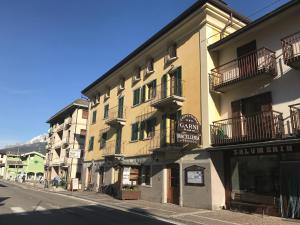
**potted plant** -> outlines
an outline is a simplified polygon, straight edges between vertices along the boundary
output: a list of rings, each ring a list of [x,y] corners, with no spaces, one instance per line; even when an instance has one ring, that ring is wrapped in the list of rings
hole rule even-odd
[[[119,199],[124,200],[136,200],[140,199],[141,196],[141,192],[142,191],[138,190],[137,186],[123,186],[120,191],[119,195]]]

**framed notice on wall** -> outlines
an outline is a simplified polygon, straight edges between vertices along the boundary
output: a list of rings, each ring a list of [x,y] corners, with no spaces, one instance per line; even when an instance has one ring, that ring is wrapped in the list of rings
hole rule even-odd
[[[192,165],[194,166],[187,167],[185,170],[185,183],[186,185],[199,186],[203,186],[205,185],[204,178],[204,172],[205,168],[196,165]]]

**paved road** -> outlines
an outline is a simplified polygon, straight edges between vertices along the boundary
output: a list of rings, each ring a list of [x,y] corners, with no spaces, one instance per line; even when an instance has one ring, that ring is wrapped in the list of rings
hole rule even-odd
[[[0,225],[51,225],[55,224],[74,225],[130,225],[170,225],[170,223],[160,221],[154,218],[149,218],[132,213],[125,212],[91,203],[78,199],[71,198],[53,193],[48,193],[27,189],[11,184],[4,183],[0,181]],[[143,214],[147,215],[147,211],[144,210]]]

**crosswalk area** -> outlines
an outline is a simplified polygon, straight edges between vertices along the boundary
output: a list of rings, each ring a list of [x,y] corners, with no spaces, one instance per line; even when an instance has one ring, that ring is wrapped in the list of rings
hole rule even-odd
[[[37,213],[40,214],[48,215],[53,214],[57,214],[57,213],[61,214],[88,213],[96,213],[101,207],[102,211],[104,207],[103,207],[99,205],[76,206],[64,207],[60,207],[55,205],[51,205],[51,207],[46,207],[38,205],[39,206],[33,206],[30,208],[27,207],[25,208],[17,206],[9,208],[11,212],[12,213],[16,215],[24,216]],[[105,208],[110,211],[113,209]]]

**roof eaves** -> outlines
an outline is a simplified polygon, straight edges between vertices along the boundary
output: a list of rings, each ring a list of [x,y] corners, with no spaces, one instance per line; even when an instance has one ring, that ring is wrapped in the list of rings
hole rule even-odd
[[[292,0],[287,3],[270,12],[263,16],[255,20],[244,27],[235,32],[220,40],[208,46],[208,50],[213,50],[238,36],[254,28],[260,24],[272,18],[280,13],[281,13],[293,6],[299,3],[300,3],[300,0]]]
[[[185,19],[191,14],[201,7],[206,3],[209,3],[215,6],[228,13],[232,13],[232,15],[246,24],[250,23],[250,20],[229,7],[221,1],[217,0],[199,0],[182,13],[168,24],[156,33],[149,39],[136,49],[128,55],[122,60],[96,80],[89,85],[84,89],[80,92],[84,95],[92,88],[109,76],[111,74],[117,70],[141,52],[146,48],[172,29]]]

